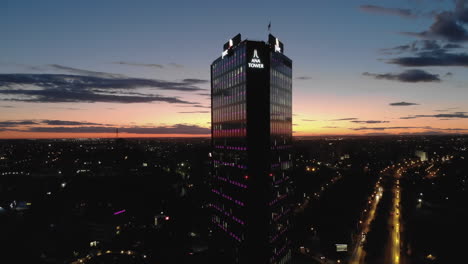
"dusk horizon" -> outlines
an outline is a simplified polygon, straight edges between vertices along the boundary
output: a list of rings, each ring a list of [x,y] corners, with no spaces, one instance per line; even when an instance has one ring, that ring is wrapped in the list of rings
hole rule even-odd
[[[246,9],[240,2],[227,13],[211,1],[200,3],[181,1],[185,8],[175,12],[179,3],[158,4],[148,1],[135,4],[113,1],[111,5],[86,1],[72,4],[49,0],[50,6],[43,3],[7,1],[2,13],[0,27],[6,36],[0,45],[0,138],[112,138],[118,127],[120,137],[191,137],[210,136],[211,130],[209,66],[215,54],[221,55],[220,45],[239,32],[244,38],[266,41],[270,32],[287,44],[285,51],[295,62],[293,80],[293,136],[417,135],[468,134],[467,48],[468,36],[467,1],[381,1],[376,6],[367,1],[309,3],[305,0],[282,9],[280,3],[249,3]]]

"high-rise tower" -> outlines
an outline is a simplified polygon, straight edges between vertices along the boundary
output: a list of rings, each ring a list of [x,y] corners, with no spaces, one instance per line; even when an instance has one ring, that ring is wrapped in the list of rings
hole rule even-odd
[[[212,176],[210,189],[212,193],[210,204],[212,208],[211,222],[215,237],[214,242],[225,250],[227,256],[234,263],[276,263],[281,264],[290,262],[291,254],[291,243],[288,232],[291,227],[290,180],[292,165],[291,149],[292,133],[292,61],[284,55],[284,44],[270,34],[268,42],[243,40],[239,34],[224,44],[222,55],[211,64],[212,121]]]

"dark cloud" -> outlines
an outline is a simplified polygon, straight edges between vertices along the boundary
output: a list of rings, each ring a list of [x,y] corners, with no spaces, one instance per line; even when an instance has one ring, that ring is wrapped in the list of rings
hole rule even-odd
[[[26,132],[35,132],[58,133],[114,133],[116,130],[118,128],[120,133],[143,134],[195,134],[199,135],[211,133],[211,129],[202,127],[196,125],[178,124],[170,126],[142,127],[137,126],[131,127],[110,127],[91,126],[69,127],[31,127],[25,130],[20,130]]]
[[[357,123],[361,123],[372,124],[385,123],[389,123],[389,121],[385,121],[373,120],[363,120],[365,121],[358,120],[354,120],[350,122]]]
[[[459,107],[450,107],[448,108],[436,110],[433,111],[437,112],[446,112],[453,111],[457,109],[459,109]]]
[[[453,42],[459,42],[468,41],[468,33],[466,29],[462,26],[461,16],[458,16],[452,12],[447,11],[436,14],[434,22],[427,31],[417,33],[413,32],[403,32],[402,34],[419,37],[427,39],[441,39]]]
[[[468,23],[468,1],[466,0],[457,0],[456,2],[455,15],[458,20],[462,23]]]
[[[394,15],[400,16],[406,18],[414,18],[418,16],[412,12],[414,11],[408,9],[394,8],[388,8],[379,6],[371,5],[361,5],[360,8],[363,11],[371,13],[385,14]]]
[[[398,81],[405,82],[436,82],[441,81],[438,75],[436,74],[431,74],[425,71],[416,69],[411,69],[413,70],[407,70],[401,73],[397,74],[388,73],[384,74],[377,74],[365,72],[364,71],[363,75],[373,77],[377,79],[381,79]]]
[[[201,91],[206,90],[193,85],[200,83],[195,79],[186,79],[186,81],[180,82],[173,82],[154,79],[132,78],[108,78],[91,76],[77,75],[47,74],[0,74],[0,87],[10,87],[14,85],[32,85],[44,88],[59,88],[71,90],[94,89],[133,89],[146,87],[161,90],[170,90],[191,92],[192,91]],[[195,80],[195,82],[191,82],[191,80]]]
[[[183,114],[188,113],[210,113],[210,111],[186,111],[182,112],[177,112],[180,113],[185,113]]]
[[[33,120],[9,120],[5,121],[0,121],[0,127],[4,127],[2,128],[9,127],[14,127],[26,125],[34,125],[39,124],[39,123]]]
[[[299,76],[294,79],[301,80],[308,80],[312,79],[312,77],[306,76]]]
[[[439,66],[457,66],[468,67],[468,54],[464,53],[453,54],[453,53],[438,52],[436,53],[421,53],[416,56],[410,57],[403,57],[392,59],[387,63],[393,64],[397,64],[402,66],[411,67]]]
[[[422,45],[422,50],[440,50],[442,48],[438,42],[437,40],[423,40],[421,41]]]
[[[401,54],[407,52],[407,53],[428,52],[435,52],[442,53],[446,52],[451,49],[463,48],[463,46],[455,43],[448,43],[444,44],[442,41],[427,39],[425,40],[417,40],[410,43],[406,45],[402,45],[391,48],[382,49],[380,50],[383,54],[390,55],[396,55]]]
[[[317,120],[306,119],[302,119],[302,121],[310,122],[317,121]]]
[[[6,105],[2,106],[0,106],[2,108],[16,108],[14,106]]]
[[[356,120],[359,118],[342,118],[340,119],[333,119],[328,121],[345,121]]]
[[[209,93],[197,93],[197,95],[206,96],[211,96],[211,94]]]
[[[91,76],[103,78],[123,78],[126,76],[119,74],[115,74],[103,72],[99,72],[86,70],[74,68],[56,64],[51,64],[47,66],[55,70],[58,70],[67,72],[72,74],[81,75]]]
[[[103,124],[88,122],[71,121],[57,120],[43,120],[42,119],[41,124],[63,126],[69,126],[88,125],[103,125],[101,126],[108,125],[109,124]]]
[[[204,108],[212,108],[210,106],[198,105],[194,105],[190,107]]]
[[[192,84],[201,84],[210,82],[208,80],[200,79],[190,78],[185,79],[181,80],[185,83]]]
[[[403,102],[403,101],[401,102],[397,102],[388,104],[391,106],[407,106],[418,105],[420,104],[408,102]]]
[[[152,64],[138,63],[130,62],[120,61],[116,61],[118,62],[113,62],[113,64],[127,65],[130,66],[144,67],[151,68],[157,68],[161,69],[165,67],[164,66],[160,64]]]
[[[419,49],[416,44],[417,44],[417,41],[415,41],[411,43],[406,45],[402,45],[391,48],[381,49],[381,52],[388,55],[399,54],[406,52],[415,52],[419,50]]]
[[[184,104],[197,104],[182,100],[176,97],[166,97],[157,95],[137,96],[127,95],[123,94],[119,95],[107,94],[99,94],[92,91],[84,91],[78,92],[60,89],[30,90],[15,90],[11,89],[3,90],[0,89],[0,95],[17,96],[16,98],[2,99],[5,101],[13,101],[37,103],[73,103],[84,102],[93,103],[97,102],[118,103],[143,103],[160,102]]]
[[[358,131],[363,130],[380,130],[378,131],[385,130],[404,129],[430,129],[432,128],[427,126],[423,127],[409,127],[411,126],[406,127],[402,126],[404,127],[367,127],[349,128],[349,129]]]
[[[325,126],[321,128],[330,129],[341,128],[337,126]]]
[[[160,102],[190,104],[197,104],[182,100],[177,97],[169,97],[152,94],[148,94],[126,91],[124,90],[134,90],[140,88],[150,88],[158,90],[166,90],[190,92],[205,90],[196,86],[200,82],[192,78],[182,82],[173,82],[151,79],[129,78],[106,78],[93,76],[73,75],[51,74],[0,74],[0,94],[15,97],[2,100],[29,102],[44,102],[48,103],[69,102],[99,102],[122,103],[139,103]],[[24,89],[25,86],[30,89]]]
[[[456,112],[452,113],[444,114],[426,115],[415,115],[404,117],[399,118],[402,119],[407,119],[426,118],[441,118],[448,119],[446,118],[455,119],[464,119],[468,118],[468,115],[465,114],[468,112]]]
[[[463,46],[458,44],[450,43],[446,44],[442,47],[445,49],[452,49],[463,48]]]

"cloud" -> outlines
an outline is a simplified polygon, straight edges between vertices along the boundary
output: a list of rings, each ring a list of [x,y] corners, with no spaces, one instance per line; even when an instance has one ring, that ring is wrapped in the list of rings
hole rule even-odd
[[[210,113],[210,111],[186,111],[182,112],[177,112],[180,113],[185,113],[183,114],[188,113]]]
[[[42,119],[41,124],[52,125],[70,126],[85,125],[106,125],[108,124],[103,124],[88,122],[71,121],[57,120],[43,120]]]
[[[463,46],[458,44],[450,43],[446,44],[442,47],[445,49],[452,49],[463,48]]]
[[[373,77],[376,79],[381,79],[398,81],[403,82],[413,82],[411,83],[420,82],[437,82],[441,81],[441,80],[437,74],[431,74],[425,71],[416,69],[411,69],[413,70],[407,70],[401,73],[397,74],[388,73],[384,74],[377,74],[366,72],[363,73],[363,75]]]
[[[387,55],[400,54],[406,52],[415,52],[419,50],[420,49],[416,46],[417,42],[418,41],[415,41],[411,43],[410,44],[397,46],[392,48],[388,48],[382,49],[380,51]]]
[[[392,64],[396,64],[401,66],[412,67],[440,66],[455,66],[468,67],[468,54],[464,53],[460,53],[456,54],[452,53],[439,52],[437,53],[421,53],[416,56],[410,57],[402,57],[389,60],[388,63]]]
[[[302,121],[310,122],[317,121],[317,120],[306,119],[302,119]]]
[[[402,119],[407,119],[426,118],[435,118],[454,119],[467,119],[468,117],[468,115],[465,114],[468,112],[454,112],[454,113],[429,115],[413,115],[399,118]]]
[[[119,132],[123,133],[138,134],[194,134],[198,135],[209,134],[211,133],[211,129],[202,127],[196,125],[180,124],[174,124],[176,125],[166,126],[144,127],[139,126],[129,127],[112,127],[90,126],[68,127],[31,127],[25,130],[20,131],[27,132],[32,132],[55,133],[115,133],[116,129],[119,129]]]
[[[116,61],[118,62],[113,62],[113,64],[126,65],[131,66],[144,67],[153,68],[157,68],[161,69],[165,67],[164,66],[160,64],[152,64],[138,63],[130,62],[120,61]]]
[[[462,23],[468,23],[468,1],[466,0],[457,0],[456,2],[455,15],[458,20]]]
[[[356,120],[359,118],[342,118],[340,119],[333,119],[328,121],[345,121]]]
[[[428,51],[441,53],[446,52],[451,49],[463,48],[463,46],[459,44],[453,43],[447,43],[445,44],[441,41],[429,39],[423,40],[417,40],[405,45],[395,46],[397,47],[381,49],[380,51],[384,54],[388,55],[392,55],[401,54],[406,52],[411,53],[415,53],[420,51],[423,52],[428,52]]]
[[[330,129],[332,129],[341,128],[337,126],[325,126],[321,128]]]
[[[0,121],[0,127],[4,128],[7,127],[14,127],[26,125],[35,125],[39,123],[33,120],[8,120],[6,121]]]
[[[436,110],[433,111],[437,112],[447,112],[452,111],[460,108],[458,107],[450,107],[448,108]]]
[[[388,104],[391,106],[405,106],[420,105],[416,103],[407,102],[401,101],[403,102],[397,102]]]
[[[6,105],[2,106],[0,106],[2,108],[16,108],[14,106]]]
[[[210,82],[208,80],[200,79],[190,78],[185,79],[181,80],[185,83],[192,84],[201,84]]]
[[[17,127],[21,126],[40,125],[61,126],[80,126],[87,125],[106,126],[110,126],[109,124],[105,124],[89,122],[74,121],[58,120],[49,120],[45,119],[47,120],[12,120],[0,121],[0,127],[4,128],[7,127]]]
[[[367,127],[349,128],[349,129],[358,131],[363,130],[387,130],[404,129],[430,129],[432,128],[427,126],[423,127],[413,127],[407,126],[409,127],[405,127],[401,126],[403,127]]]
[[[299,76],[294,79],[301,80],[309,80],[313,78],[309,76]]]
[[[414,32],[402,32],[402,34],[412,36],[419,37],[427,39],[441,39],[453,42],[459,42],[468,41],[468,34],[467,30],[463,27],[463,23],[467,23],[467,19],[466,21],[468,10],[464,7],[465,5],[464,0],[459,0],[455,12],[448,11],[440,12],[435,15],[435,20],[428,30],[421,32],[416,33]],[[462,1],[463,3],[459,5]]]
[[[366,120],[362,121],[358,120],[354,120],[349,122],[358,123],[374,124],[383,123],[389,123],[389,121],[385,121],[373,120]]]
[[[62,102],[98,102],[121,103],[139,103],[160,102],[190,104],[199,104],[182,100],[177,97],[170,97],[153,94],[149,94],[126,91],[124,90],[134,90],[140,88],[149,88],[157,90],[164,90],[190,92],[202,91],[205,90],[196,86],[201,81],[194,79],[187,79],[181,82],[174,82],[152,79],[130,78],[106,78],[93,76],[73,75],[51,74],[0,74],[0,95],[14,96],[11,98],[2,100],[11,101],[55,103]],[[24,89],[25,86],[30,89]]]
[[[394,8],[388,8],[379,6],[371,5],[362,5],[359,7],[362,11],[371,13],[384,14],[395,15],[406,18],[415,18],[418,16],[417,15],[413,13],[414,12],[408,9]]]
[[[92,71],[74,68],[56,64],[51,64],[47,66],[53,69],[63,71],[74,74],[81,75],[91,76],[103,78],[124,78],[125,76],[120,74],[116,74],[101,72]]]

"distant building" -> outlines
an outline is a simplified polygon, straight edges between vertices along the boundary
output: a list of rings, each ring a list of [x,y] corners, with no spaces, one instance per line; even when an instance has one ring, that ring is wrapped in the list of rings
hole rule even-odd
[[[422,161],[426,161],[428,160],[428,156],[427,152],[419,150],[416,150],[415,152],[415,156],[419,158],[421,162]]]
[[[211,185],[212,198],[211,202],[212,214],[211,220],[215,238],[214,243],[224,250],[226,257],[233,263],[290,263],[291,255],[291,242],[288,234],[291,227],[291,205],[290,200],[292,192],[290,185],[292,164],[291,150],[292,132],[292,61],[283,54],[284,48],[283,43],[270,34],[268,42],[243,40],[239,34],[224,44],[222,55],[211,64],[212,121],[212,157],[213,167]]]

